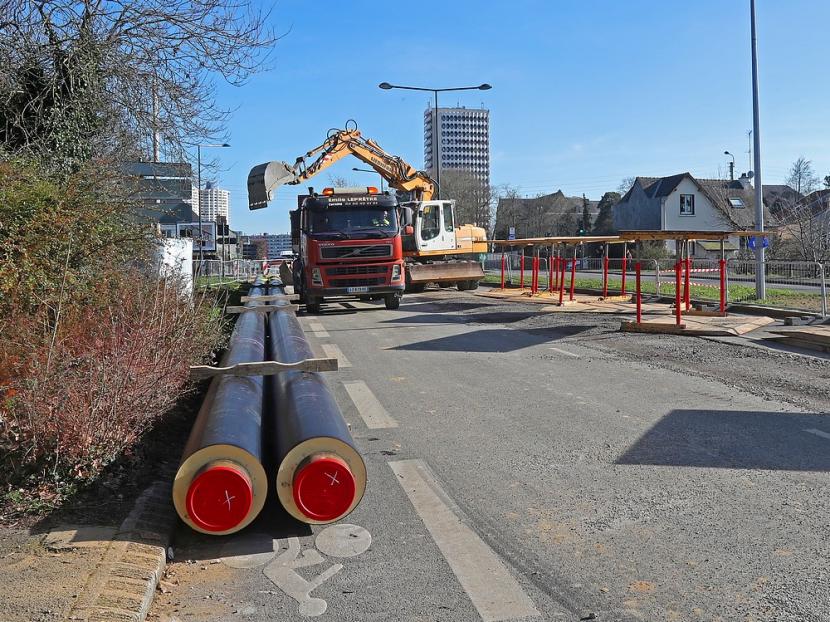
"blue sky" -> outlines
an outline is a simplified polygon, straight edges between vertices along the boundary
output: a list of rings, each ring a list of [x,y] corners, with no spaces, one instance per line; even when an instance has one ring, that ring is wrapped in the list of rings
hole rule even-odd
[[[274,159],[290,161],[324,140],[327,130],[355,118],[362,132],[418,167],[423,167],[423,112],[430,100],[428,94],[377,89],[380,82],[442,88],[490,82],[493,90],[443,94],[440,105],[486,106],[491,112],[491,175],[493,184],[509,184],[530,195],[561,189],[567,194],[599,198],[604,191],[616,189],[622,178],[635,175],[665,175],[688,170],[699,177],[715,177],[728,171],[724,149],[735,153],[738,173],[749,169],[747,132],[752,126],[749,15],[749,0],[558,0],[375,2],[364,0],[320,0],[302,3],[283,0],[273,5],[272,24],[285,35],[277,42],[268,72],[257,74],[241,89],[219,84],[219,104],[234,110],[226,138],[233,147],[215,152],[220,162],[219,185],[231,191],[232,226],[247,233],[288,231],[288,210],[295,206],[299,187],[282,187],[268,209],[248,212],[245,186],[248,170],[256,164]],[[782,183],[793,160],[802,155],[810,159],[821,177],[830,174],[830,84],[828,80],[830,4],[827,0],[758,0],[763,183]],[[376,183],[377,176],[350,171],[361,163],[350,157],[328,170],[359,184]],[[314,179],[315,188],[327,185],[330,177],[325,173]]]

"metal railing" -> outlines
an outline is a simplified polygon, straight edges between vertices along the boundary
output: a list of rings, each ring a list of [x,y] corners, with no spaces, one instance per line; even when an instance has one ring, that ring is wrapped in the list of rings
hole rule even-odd
[[[197,284],[218,284],[252,279],[262,274],[262,260],[238,260],[193,260],[193,267],[194,279]]]
[[[817,313],[826,318],[830,304],[827,291],[830,280],[830,262],[786,261],[766,261],[767,298],[762,301],[755,300],[755,262],[751,260],[729,259],[726,263],[725,286],[727,303],[749,302],[761,305]],[[720,296],[720,260],[692,258],[689,279],[692,299],[704,301],[718,301]],[[675,287],[675,259],[653,260],[641,260],[642,293],[646,295],[674,296]],[[603,290],[603,257],[577,258],[576,278],[579,289]],[[609,295],[622,292],[623,266],[625,262],[626,293],[633,292],[635,259],[608,258],[607,287]],[[519,252],[505,253],[505,282],[514,285],[519,285],[521,269],[521,256]],[[482,264],[486,274],[500,275],[502,267],[502,253],[487,253]],[[540,257],[540,285],[547,284],[548,258]],[[525,256],[525,286],[529,288],[532,257]]]

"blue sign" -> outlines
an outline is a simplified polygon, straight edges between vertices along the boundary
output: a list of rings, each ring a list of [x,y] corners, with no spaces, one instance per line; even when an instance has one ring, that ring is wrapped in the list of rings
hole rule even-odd
[[[756,249],[757,242],[757,238],[754,236],[750,236],[747,240],[747,246],[752,250]],[[762,248],[769,248],[769,240],[766,236],[762,238]]]
[[[509,227],[508,239],[511,240],[515,240],[516,236],[515,227]]]

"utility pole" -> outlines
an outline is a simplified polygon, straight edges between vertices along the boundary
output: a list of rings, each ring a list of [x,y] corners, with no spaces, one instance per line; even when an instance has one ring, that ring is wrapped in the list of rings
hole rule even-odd
[[[753,112],[754,164],[755,202],[756,231],[764,232],[764,216],[763,191],[761,169],[760,139],[759,98],[757,50],[756,15],[755,0],[750,0],[751,18],[751,44],[752,66]],[[756,298],[761,300],[766,298],[764,251],[763,238],[759,236],[756,240]]]

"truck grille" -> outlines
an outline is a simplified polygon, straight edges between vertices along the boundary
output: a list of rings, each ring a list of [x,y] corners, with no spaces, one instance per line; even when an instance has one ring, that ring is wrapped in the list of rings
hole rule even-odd
[[[333,279],[328,283],[333,287],[357,287],[368,286],[385,285],[385,278],[352,278],[350,279]]]
[[[321,248],[321,258],[326,259],[349,258],[365,258],[370,257],[374,258],[383,257],[391,257],[392,253],[392,246],[388,244],[382,244],[380,245],[354,246],[330,246]]]
[[[339,275],[353,275],[376,274],[386,274],[389,266],[383,265],[377,266],[346,266],[326,268],[326,274],[330,276]]]

